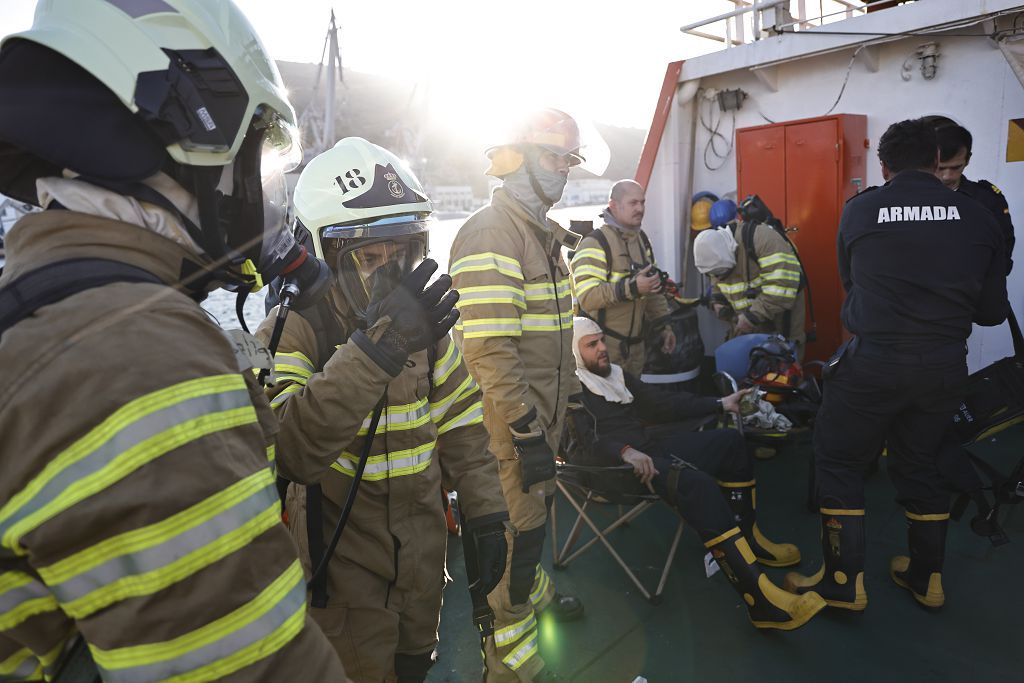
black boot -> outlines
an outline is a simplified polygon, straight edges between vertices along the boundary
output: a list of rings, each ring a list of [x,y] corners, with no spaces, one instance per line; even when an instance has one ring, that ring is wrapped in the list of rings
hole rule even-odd
[[[811,576],[806,576],[793,572],[786,574],[784,587],[793,593],[802,594],[808,591],[816,591],[830,606],[856,611],[865,610],[867,602],[863,573],[865,549],[864,509],[837,509],[821,508],[823,564],[817,573]]]
[[[891,559],[890,574],[896,584],[910,591],[919,604],[927,608],[938,609],[944,605],[944,594],[941,580],[949,513],[920,515],[907,511],[906,515],[908,523],[908,541],[910,556],[897,556]]]
[[[774,567],[785,567],[798,564],[801,558],[799,550],[795,545],[786,543],[778,544],[771,541],[764,536],[758,527],[756,519],[756,482],[752,480],[745,482],[718,482],[720,487],[728,502],[734,518],[750,545],[758,561],[764,565]]]
[[[770,581],[757,564],[753,551],[737,526],[724,534],[705,543],[725,575],[747,605],[750,620],[756,628],[767,629],[793,630],[805,624],[818,612],[826,606],[825,601],[813,591],[798,596],[785,592]]]

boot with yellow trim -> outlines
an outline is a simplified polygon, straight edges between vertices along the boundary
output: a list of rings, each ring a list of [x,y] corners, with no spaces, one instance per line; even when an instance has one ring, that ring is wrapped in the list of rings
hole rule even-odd
[[[798,564],[801,558],[800,552],[796,545],[785,543],[775,543],[765,537],[758,527],[756,519],[756,480],[741,482],[729,482],[719,481],[718,484],[727,500],[735,520],[749,543],[758,561],[765,566],[778,567],[786,567]]]
[[[944,595],[941,579],[949,514],[918,514],[907,511],[909,556],[897,556],[892,558],[890,565],[890,575],[896,584],[908,590],[920,605],[929,609],[938,609],[944,605]]]
[[[725,575],[747,605],[751,624],[760,629],[793,630],[803,625],[826,606],[825,601],[813,591],[798,596],[788,593],[777,586],[763,573],[750,546],[737,526],[725,533],[705,543]]]
[[[785,589],[797,595],[813,591],[820,595],[830,606],[855,611],[863,611],[867,605],[867,597],[864,585],[865,534],[863,509],[820,508],[821,517],[823,561],[822,567],[814,575],[806,576],[791,571],[787,574],[784,581]]]

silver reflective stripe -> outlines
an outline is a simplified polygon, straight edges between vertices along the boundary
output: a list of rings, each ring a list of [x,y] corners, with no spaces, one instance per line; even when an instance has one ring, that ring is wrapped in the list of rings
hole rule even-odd
[[[214,517],[169,539],[162,544],[133,553],[119,556],[50,587],[61,602],[69,603],[118,580],[155,571],[191,553],[215,542],[225,535],[249,522],[276,500],[278,496],[275,485],[272,484],[257,491],[234,506]]]
[[[495,634],[495,643],[497,647],[502,647],[510,645],[518,640],[525,634],[536,628],[536,622],[534,614],[532,612],[528,617],[507,627],[497,630]]]
[[[228,657],[265,638],[284,626],[290,618],[305,607],[305,583],[299,575],[289,591],[271,608],[253,621],[207,645],[156,663],[135,667],[115,669],[100,668],[104,681],[112,683],[147,683],[185,674]],[[273,652],[267,651],[264,656],[270,656]]]
[[[24,573],[11,571],[0,574],[0,625],[6,621],[5,616],[12,612],[17,608],[33,600],[43,600],[52,596],[43,584],[29,575]],[[53,607],[56,607],[55,600]]]
[[[471,375],[467,375],[463,382],[448,395],[436,401],[431,402],[431,419],[435,422],[440,421],[451,407],[455,403],[477,390],[477,386]]]
[[[0,661],[0,680],[6,681],[11,680],[15,681],[28,679],[31,676],[40,668],[40,662],[28,648],[22,648],[16,652],[6,660]]]
[[[447,350],[443,357],[435,363],[433,374],[434,377],[433,382],[435,387],[442,385],[451,374],[461,361],[462,357],[455,344],[449,341]]]
[[[478,401],[469,409],[449,422],[442,424],[438,427],[438,435],[442,434],[454,429],[471,424],[483,420],[483,411],[482,404]]]
[[[537,653],[537,632],[533,631],[527,639],[526,639],[507,656],[502,660],[511,670],[516,670],[521,667],[524,662]]]
[[[420,403],[395,406],[389,406],[379,423],[376,430],[376,434],[382,434],[389,429],[395,429],[412,428],[414,423],[426,417],[430,411],[428,399],[422,399]],[[372,415],[365,417],[358,434],[365,435],[368,431],[372,417]]]
[[[35,495],[0,525],[0,537],[5,538],[13,526],[62,496],[67,489],[110,465],[118,456],[152,438],[177,426],[192,420],[224,411],[252,406],[250,394],[244,386],[240,389],[206,394],[175,403],[145,415],[121,428],[86,456],[68,466],[51,480]],[[120,473],[119,480],[132,473],[136,468],[124,467]]]
[[[375,461],[375,458],[387,458],[387,456],[374,456],[368,461],[363,474],[368,478],[375,475],[379,479],[385,474],[390,472],[399,475],[407,473],[395,471],[416,467],[431,460],[433,452],[433,443],[431,447],[418,454],[417,453]],[[358,461],[357,456],[346,453],[335,461],[345,474],[354,474]],[[408,449],[414,451],[417,449]]]

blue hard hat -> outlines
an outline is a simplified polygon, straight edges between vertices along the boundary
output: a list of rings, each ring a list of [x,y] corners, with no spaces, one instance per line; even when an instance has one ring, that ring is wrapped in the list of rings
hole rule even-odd
[[[709,219],[713,227],[721,227],[737,219],[737,205],[732,199],[723,199],[715,202],[710,209]]]

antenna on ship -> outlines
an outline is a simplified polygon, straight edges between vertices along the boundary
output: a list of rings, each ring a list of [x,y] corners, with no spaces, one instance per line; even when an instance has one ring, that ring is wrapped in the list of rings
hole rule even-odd
[[[333,8],[310,101],[300,117],[299,123],[303,133],[306,161],[332,147],[337,140],[335,132],[335,109],[338,104],[336,86],[344,83],[338,28]],[[326,91],[321,101],[318,94],[326,60]]]

